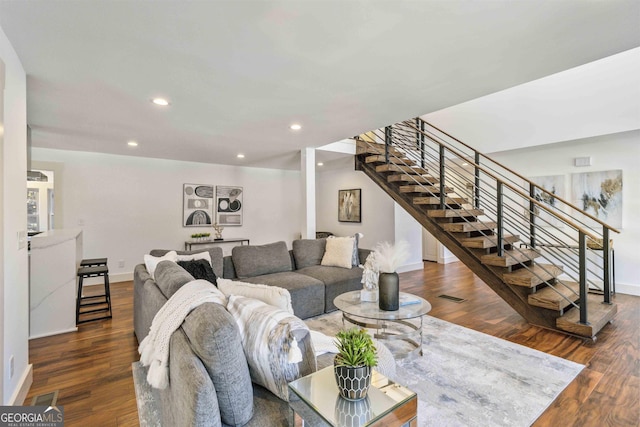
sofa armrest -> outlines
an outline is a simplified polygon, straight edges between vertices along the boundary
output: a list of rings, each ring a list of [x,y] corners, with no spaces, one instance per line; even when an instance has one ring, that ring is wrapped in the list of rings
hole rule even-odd
[[[361,265],[364,265],[365,262],[368,255],[373,251],[369,249],[358,248],[358,252],[359,260]]]

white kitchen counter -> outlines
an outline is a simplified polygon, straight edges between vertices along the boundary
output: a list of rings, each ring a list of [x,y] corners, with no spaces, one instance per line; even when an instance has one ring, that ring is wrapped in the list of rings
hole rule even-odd
[[[61,229],[52,230],[33,236],[30,245],[30,323],[29,332],[30,338],[35,338],[53,335],[77,330],[75,323],[76,279],[78,267],[82,258],[82,229]]]

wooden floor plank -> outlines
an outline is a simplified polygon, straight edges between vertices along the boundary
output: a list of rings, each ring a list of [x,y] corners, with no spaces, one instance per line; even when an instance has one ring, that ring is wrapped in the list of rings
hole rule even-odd
[[[401,273],[401,290],[425,297],[433,305],[430,315],[466,327],[580,363],[587,366],[535,423],[534,427],[557,426],[638,426],[640,418],[640,375],[638,363],[640,356],[640,297],[617,294],[614,298],[619,310],[614,322],[602,329],[596,343],[530,325],[460,262],[443,265],[427,262],[423,270]],[[26,401],[30,402],[34,395],[60,389],[58,404],[65,406],[65,426],[138,426],[138,419],[130,364],[138,359],[137,343],[133,334],[132,309],[132,281],[111,284],[114,319],[81,325],[79,331],[30,341],[30,361],[34,367],[34,381]],[[462,304],[438,297],[441,293],[466,299]]]

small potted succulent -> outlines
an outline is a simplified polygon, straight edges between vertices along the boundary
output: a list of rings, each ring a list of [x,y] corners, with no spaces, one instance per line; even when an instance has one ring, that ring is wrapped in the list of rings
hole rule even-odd
[[[336,344],[338,352],[334,360],[334,372],[340,395],[347,400],[359,400],[365,398],[371,383],[372,367],[377,366],[377,355],[376,348],[371,337],[364,329],[354,328],[340,331],[336,334]]]

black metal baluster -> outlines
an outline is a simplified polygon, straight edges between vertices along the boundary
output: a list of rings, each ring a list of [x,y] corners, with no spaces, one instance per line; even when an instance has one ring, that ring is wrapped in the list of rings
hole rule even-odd
[[[496,192],[497,199],[496,204],[497,202],[497,255],[501,257],[504,255],[503,238],[503,181],[497,181],[497,194]]]
[[[535,249],[536,245],[536,239],[535,232],[536,234],[535,219],[535,210],[536,206],[533,200],[530,200],[529,205],[529,211],[530,233],[530,246]],[[535,198],[535,184],[530,182],[530,198],[533,199]]]
[[[580,301],[580,323],[584,325],[588,325],[587,300],[588,287],[586,277],[587,273],[586,260],[586,253],[587,249],[586,240],[586,236],[583,231],[579,231],[578,250],[579,248],[579,281],[580,287],[579,291]]]
[[[609,229],[605,226],[603,226],[603,240],[602,244],[603,254],[604,286],[604,302],[611,305],[611,265],[610,260],[611,252],[609,236]]]

